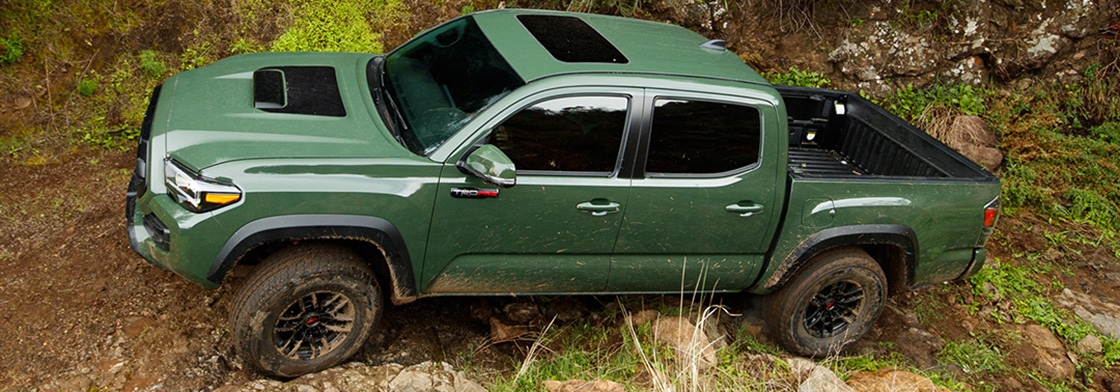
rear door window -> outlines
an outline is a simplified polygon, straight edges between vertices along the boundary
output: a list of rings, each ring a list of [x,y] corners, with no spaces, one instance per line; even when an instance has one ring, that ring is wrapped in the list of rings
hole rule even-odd
[[[653,116],[646,168],[647,177],[672,177],[696,175],[706,176],[736,171],[755,165],[759,161],[762,126],[760,110],[749,106],[709,101],[661,98],[656,98],[654,102]]]

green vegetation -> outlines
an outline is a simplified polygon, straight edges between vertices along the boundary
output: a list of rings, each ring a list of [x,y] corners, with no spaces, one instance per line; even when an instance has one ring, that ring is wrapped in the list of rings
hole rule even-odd
[[[89,79],[82,79],[79,83],[77,89],[78,92],[81,96],[86,97],[92,96],[96,92],[97,86],[96,81]]]
[[[0,38],[0,64],[7,63],[14,63],[20,59],[23,55],[23,41],[21,37],[13,33],[6,38]]]
[[[952,341],[946,342],[944,348],[937,353],[940,360],[945,363],[957,364],[966,373],[972,373],[984,371],[991,372],[999,372],[1009,369],[1004,362],[1005,356],[998,347],[981,339],[960,342]]]
[[[292,25],[271,46],[272,51],[327,51],[350,52],[382,52],[383,48],[375,31],[370,25],[368,16],[391,12],[395,3],[361,0],[332,1],[328,0],[300,0],[291,12],[297,17]]]
[[[827,76],[822,73],[803,70],[795,66],[788,67],[788,72],[768,72],[761,75],[765,78],[772,84],[811,87],[817,88],[829,86],[831,82]]]
[[[937,83],[926,88],[916,89],[911,85],[892,91],[880,104],[894,114],[914,122],[925,112],[931,108],[936,107],[956,108],[966,115],[982,115],[986,110],[988,105],[986,101],[993,93],[985,88],[958,84],[953,85]]]
[[[157,58],[158,53],[152,50],[144,50],[139,52],[140,67],[149,77],[156,78],[161,78],[166,71],[167,73],[167,68],[164,63]]]
[[[1035,254],[1015,255],[1026,259],[1028,266],[1020,266],[1002,262],[998,260],[968,279],[974,295],[989,300],[999,297],[1008,299],[1014,306],[1009,315],[1005,316],[993,311],[989,316],[1000,322],[1022,323],[1032,321],[1049,329],[1066,342],[1071,347],[1086,336],[1091,334],[1096,336],[1101,340],[1104,350],[1099,358],[1088,357],[1082,358],[1088,363],[1103,366],[1112,366],[1120,361],[1120,341],[1100,334],[1090,325],[1071,313],[1054,305],[1050,299],[1064,287],[1054,277],[1053,269]],[[996,292],[990,292],[985,289],[985,283],[994,288]]]
[[[923,29],[925,29],[933,26],[934,22],[938,19],[939,15],[937,11],[921,10],[920,11],[906,15],[906,19],[912,23],[918,24]]]
[[[586,321],[557,328],[552,333],[547,332],[534,344],[546,347],[536,358],[526,358],[532,365],[522,369],[524,373],[496,382],[490,390],[535,391],[543,381],[576,379],[593,380],[599,379],[623,382],[631,378],[640,367],[640,361],[633,351],[627,336],[622,334],[620,329],[609,324],[600,324]],[[645,329],[648,334],[648,324]]]
[[[1032,94],[1014,94],[994,104],[987,116],[998,134],[1002,137],[1007,160],[1003,197],[1004,206],[1011,212],[1022,209],[1035,211],[1053,219],[1091,225],[1095,230],[1093,241],[1110,245],[1120,258],[1120,240],[1117,235],[1120,225],[1120,204],[1120,147],[1117,136],[1120,125],[1120,97],[1114,93],[1120,90],[1120,76],[1117,71],[1107,73],[1100,70],[1087,70],[1088,77],[1071,85],[1042,87]]]

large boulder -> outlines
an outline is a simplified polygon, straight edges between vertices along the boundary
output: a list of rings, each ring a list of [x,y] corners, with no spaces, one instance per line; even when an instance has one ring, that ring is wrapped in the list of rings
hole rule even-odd
[[[966,6],[943,7],[934,11],[917,7],[886,7],[872,5],[852,16],[860,21],[838,35],[828,59],[843,79],[874,95],[881,95],[892,87],[902,87],[910,84],[921,86],[940,78],[975,84],[983,83],[993,75],[1006,80],[1014,79],[1025,73],[1048,69],[1054,74],[1068,74],[1078,66],[1073,60],[1082,60],[1077,43],[1107,23],[1109,4],[1104,1],[1072,1],[1055,3],[1037,0],[994,1],[981,0]],[[1080,61],[1082,67],[1088,62]]]

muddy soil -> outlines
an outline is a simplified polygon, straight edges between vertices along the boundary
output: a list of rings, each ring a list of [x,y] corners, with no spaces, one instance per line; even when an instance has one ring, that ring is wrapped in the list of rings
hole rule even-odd
[[[123,209],[128,170],[134,162],[130,153],[81,152],[63,157],[63,162],[41,166],[0,165],[0,271],[0,314],[5,315],[0,332],[0,390],[17,391],[39,388],[72,391],[101,387],[130,391],[162,386],[168,390],[205,390],[262,376],[245,370],[232,352],[227,324],[229,302],[241,281],[233,279],[217,291],[204,289],[144,261],[130,249],[125,232]],[[470,299],[425,300],[405,308],[392,308],[386,313],[385,332],[371,341],[358,359],[373,363],[388,362],[413,364],[428,360],[454,361],[460,353],[469,353],[486,344],[489,326],[470,318]],[[475,356],[477,363],[509,364],[511,352],[495,346]]]

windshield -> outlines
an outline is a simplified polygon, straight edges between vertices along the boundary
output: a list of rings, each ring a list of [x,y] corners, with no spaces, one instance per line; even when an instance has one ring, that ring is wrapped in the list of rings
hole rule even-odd
[[[468,16],[449,22],[412,40],[396,50],[386,58],[383,79],[391,102],[404,120],[399,132],[410,150],[419,154],[427,155],[456,132],[479,111],[524,83],[486,38],[473,19]]]

